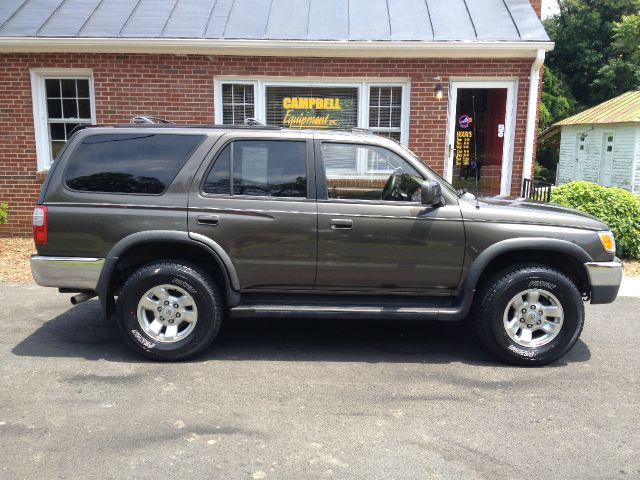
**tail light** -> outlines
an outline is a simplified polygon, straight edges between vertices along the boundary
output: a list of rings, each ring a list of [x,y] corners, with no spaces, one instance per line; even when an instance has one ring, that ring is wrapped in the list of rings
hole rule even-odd
[[[34,240],[36,244],[42,245],[47,243],[48,222],[47,215],[47,206],[35,206],[33,213],[33,230]]]

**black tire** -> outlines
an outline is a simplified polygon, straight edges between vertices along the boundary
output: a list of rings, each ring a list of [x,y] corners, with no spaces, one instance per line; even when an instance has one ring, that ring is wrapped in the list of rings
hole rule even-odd
[[[196,356],[208,348],[215,338],[222,324],[224,313],[223,298],[218,287],[209,274],[196,267],[179,261],[160,261],[142,267],[133,273],[124,284],[118,301],[117,320],[120,332],[126,343],[139,353],[154,360],[173,361],[185,360]],[[188,294],[195,303],[197,311],[197,320],[191,331],[184,338],[170,343],[162,342],[146,333],[138,320],[138,303],[149,290],[162,285],[175,286]]]
[[[478,335],[488,350],[498,358],[508,363],[523,366],[539,366],[548,364],[557,360],[566,354],[576,343],[582,331],[584,323],[584,307],[581,295],[574,283],[562,273],[543,265],[527,264],[514,266],[499,272],[489,279],[477,293],[474,309],[473,319]],[[528,347],[517,343],[507,333],[503,319],[508,305],[512,298],[529,289],[534,289],[552,294],[560,302],[564,315],[562,326],[556,336],[549,343],[536,347]]]

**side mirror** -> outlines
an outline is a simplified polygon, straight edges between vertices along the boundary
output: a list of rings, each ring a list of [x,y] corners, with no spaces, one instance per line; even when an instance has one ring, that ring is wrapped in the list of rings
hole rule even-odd
[[[437,207],[443,205],[444,203],[440,185],[437,181],[427,180],[422,182],[421,187],[421,201],[423,205]]]

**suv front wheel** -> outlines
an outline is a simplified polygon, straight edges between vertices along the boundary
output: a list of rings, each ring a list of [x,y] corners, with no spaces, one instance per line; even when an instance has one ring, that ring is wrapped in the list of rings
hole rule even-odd
[[[579,338],[584,322],[584,307],[581,295],[574,283],[562,273],[542,265],[529,264],[516,266],[502,271],[493,276],[477,294],[474,310],[474,319],[479,336],[487,348],[498,357],[510,363],[518,365],[542,365],[550,363],[560,358],[570,350]]]
[[[120,331],[127,343],[140,353],[156,360],[183,360],[198,355],[212,343],[220,328],[224,311],[222,297],[217,286],[208,274],[194,266],[172,261],[163,261],[147,265],[134,272],[125,283],[118,301],[118,322]]]

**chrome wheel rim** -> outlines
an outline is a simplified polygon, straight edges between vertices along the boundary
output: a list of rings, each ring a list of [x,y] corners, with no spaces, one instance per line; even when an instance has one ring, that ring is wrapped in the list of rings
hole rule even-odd
[[[174,285],[163,284],[153,287],[142,296],[138,304],[137,317],[140,327],[146,335],[159,342],[166,343],[174,343],[184,339],[192,332],[196,325],[198,316],[195,300],[187,291]]]
[[[560,301],[550,292],[540,289],[527,289],[514,296],[508,303],[503,316],[503,323],[506,333],[512,341],[523,347],[536,348],[547,344],[554,340],[560,332],[563,324],[564,314]]]

